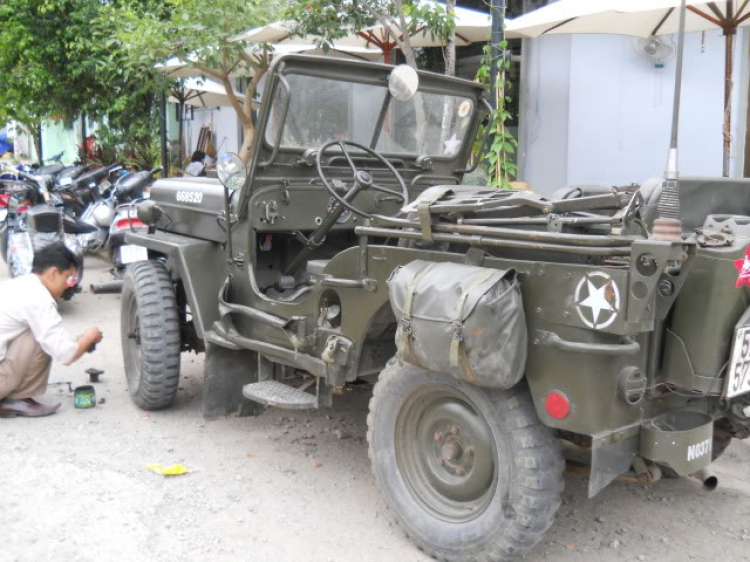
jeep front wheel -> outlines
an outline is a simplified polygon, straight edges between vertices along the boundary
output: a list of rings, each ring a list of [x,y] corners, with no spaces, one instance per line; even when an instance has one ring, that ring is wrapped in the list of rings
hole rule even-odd
[[[129,267],[123,283],[121,311],[121,336],[124,364],[131,399],[143,410],[157,410],[166,408],[174,401],[178,387],[181,347],[179,318],[174,286],[168,271],[160,261],[140,261]]]
[[[437,559],[452,562],[486,561],[501,562],[521,556],[536,544],[551,525],[560,503],[564,465],[559,441],[539,421],[525,383],[505,391],[480,388],[450,377],[408,365],[399,366],[393,359],[381,374],[371,401],[368,422],[369,453],[375,478],[399,524],[418,547]]]

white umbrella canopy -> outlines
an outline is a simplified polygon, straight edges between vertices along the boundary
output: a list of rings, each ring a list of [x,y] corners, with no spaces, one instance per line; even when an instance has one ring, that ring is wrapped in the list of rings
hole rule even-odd
[[[682,0],[561,0],[555,3],[521,16],[508,23],[505,34],[509,37],[535,37],[554,34],[614,34],[644,37],[678,33]],[[722,29],[725,37],[724,122],[723,128],[724,146],[722,170],[725,177],[729,175],[731,148],[731,99],[734,38],[739,27],[750,26],[750,0],[697,1],[686,0],[685,32],[705,31],[713,29]]]
[[[280,20],[282,21],[273,22],[263,26],[250,29],[229,39],[231,41],[243,41],[273,43],[279,43],[292,37],[298,24],[292,20]]]
[[[203,80],[193,77],[186,79],[179,91],[173,91],[168,100],[173,103],[182,103],[196,107],[226,107],[231,106],[229,98],[223,85],[210,80]],[[235,95],[240,102],[244,102],[245,96],[235,91]]]
[[[328,56],[338,58],[354,58],[373,61],[379,60],[382,56],[382,50],[378,48],[371,48],[356,45],[344,46],[337,45],[326,51],[318,45],[311,43],[284,43],[286,42],[272,45],[274,55],[278,55],[290,53],[301,53],[315,55]]]
[[[391,53],[397,44],[388,29],[379,24],[357,31],[352,29],[349,35],[335,41],[332,51],[356,54],[355,48],[382,53],[385,60],[389,60]],[[473,43],[490,41],[491,21],[488,14],[461,7],[455,7],[456,45],[463,46]],[[249,30],[232,38],[232,40],[243,40],[255,42],[267,42],[282,44],[300,39],[294,36],[298,23],[291,20],[283,20]],[[430,47],[443,46],[442,38],[432,35],[427,28],[416,31],[410,38],[411,46],[416,47]],[[313,42],[318,38],[314,36],[305,36],[303,40]],[[424,0],[426,4],[443,5],[433,0]]]
[[[648,37],[655,35],[674,34],[678,32],[680,5],[680,0],[561,0],[510,21],[506,27],[506,36],[511,37],[535,37],[552,34],[615,34]],[[742,0],[726,0],[722,1],[688,1],[685,28],[687,32],[709,30],[719,28],[736,30],[738,26],[750,25],[750,2]]]
[[[379,49],[360,46],[350,46],[340,49],[330,49],[327,53],[317,45],[312,43],[289,42],[270,46],[271,55],[278,55],[292,53],[303,53],[317,55],[326,55],[336,57],[353,57],[368,60],[379,60],[383,52]],[[186,61],[177,57],[173,57],[162,63],[155,65],[156,71],[172,78],[187,78],[204,76],[203,72],[193,67]],[[237,77],[249,77],[253,75],[253,70],[248,68],[246,64],[240,64],[231,75]],[[260,59],[260,55],[251,49],[246,50],[255,59]]]
[[[478,42],[486,42],[490,40],[491,26],[490,15],[485,13],[457,6],[455,10],[456,42],[457,46],[464,46]],[[385,50],[384,45],[392,44],[391,48],[395,47],[395,40],[391,38],[388,30],[379,24],[364,29],[340,40],[338,44],[342,46],[360,44],[368,46],[373,44]],[[440,47],[445,45],[443,39],[430,33],[429,29],[423,28],[410,36],[411,47]],[[426,4],[443,5],[432,0],[426,0]]]

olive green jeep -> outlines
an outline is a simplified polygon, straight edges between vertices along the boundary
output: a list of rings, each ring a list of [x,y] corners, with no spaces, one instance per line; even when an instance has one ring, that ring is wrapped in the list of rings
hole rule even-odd
[[[646,483],[664,476],[699,475],[709,488],[717,482],[705,471],[733,439],[750,434],[750,256],[750,183],[739,181],[682,177],[676,193],[658,178],[628,189],[593,186],[566,187],[550,198],[533,193],[464,185],[472,151],[489,108],[484,87],[465,80],[374,63],[295,55],[276,58],[267,76],[249,167],[232,154],[219,157],[218,178],[160,179],[137,212],[150,233],[126,235],[128,243],[146,247],[150,259],[130,265],[122,297],[122,346],[131,396],[139,407],[150,410],[169,407],[177,392],[182,351],[205,352],[204,416],[259,414],[265,408],[329,408],[337,395],[357,381],[376,381],[368,418],[368,438],[374,477],[400,525],[418,546],[443,561],[511,560],[532,548],[551,525],[563,491],[564,456],[587,466],[591,497],[626,472]]]

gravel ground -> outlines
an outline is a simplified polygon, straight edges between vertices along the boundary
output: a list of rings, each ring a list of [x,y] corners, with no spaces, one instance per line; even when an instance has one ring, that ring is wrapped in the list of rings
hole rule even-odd
[[[72,335],[96,324],[106,335],[96,352],[70,367],[54,366],[50,382],[72,381],[74,386],[87,382],[86,368],[97,367],[106,371],[95,390],[106,402],[90,410],[74,410],[72,396],[64,385],[50,386],[45,402],[63,402],[58,414],[44,419],[0,419],[0,562],[21,561],[274,561],[349,561],[366,562],[430,560],[409,542],[391,520],[370,475],[365,436],[368,390],[355,391],[335,400],[333,409],[298,413],[272,409],[257,418],[233,418],[204,422],[200,413],[203,356],[183,354],[180,392],[171,410],[147,414],[137,409],[127,395],[119,341],[119,295],[92,295],[87,292],[60,306]],[[616,482],[591,501],[586,498],[586,479],[567,475],[564,502],[552,531],[524,560],[595,561],[647,560],[660,562],[694,560],[746,561],[750,559],[750,443],[735,441],[714,468],[721,482],[717,491],[707,494],[692,479],[666,480],[647,487]],[[165,478],[144,468],[151,463],[186,465],[189,474]],[[108,278],[106,263],[96,257],[87,259],[87,283]]]

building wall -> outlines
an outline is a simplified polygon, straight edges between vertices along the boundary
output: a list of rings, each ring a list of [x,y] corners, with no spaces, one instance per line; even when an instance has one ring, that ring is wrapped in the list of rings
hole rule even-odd
[[[64,165],[69,165],[78,159],[78,146],[81,142],[80,120],[75,122],[71,128],[66,127],[60,122],[51,122],[45,123],[42,129],[42,151],[45,159],[63,153],[61,159]]]
[[[538,191],[548,194],[560,187],[577,184],[625,185],[661,175],[664,171],[670,134],[675,68],[674,60],[659,70],[636,52],[631,37],[600,35],[557,35],[525,41],[526,48],[522,145],[524,152],[522,175]],[[724,66],[724,38],[718,31],[686,34],[679,144],[679,168],[683,175],[720,176],[722,168],[722,141]],[[738,34],[735,46],[733,105],[733,143],[732,176],[742,176],[748,93],[746,88],[748,35],[746,30]]]
[[[236,113],[232,107],[222,107],[218,108],[196,108],[193,114],[193,120],[186,122],[186,153],[191,154],[196,148],[200,130],[203,125],[211,125],[214,136],[214,145],[218,153],[225,152],[239,152],[239,140],[240,128]]]

